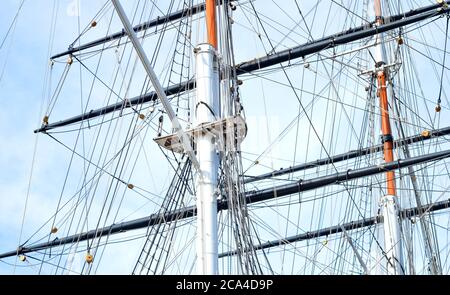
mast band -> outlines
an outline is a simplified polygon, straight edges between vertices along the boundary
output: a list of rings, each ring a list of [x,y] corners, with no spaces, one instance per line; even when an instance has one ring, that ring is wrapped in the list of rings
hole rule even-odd
[[[383,144],[387,142],[393,142],[393,138],[392,134],[385,134],[387,135],[382,135],[381,138]]]

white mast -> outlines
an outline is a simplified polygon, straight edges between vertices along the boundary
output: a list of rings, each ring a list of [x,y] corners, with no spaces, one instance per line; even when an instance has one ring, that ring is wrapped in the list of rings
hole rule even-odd
[[[208,38],[208,43],[201,44],[195,49],[196,57],[196,74],[197,92],[195,104],[194,125],[202,131],[194,133],[200,168],[199,175],[196,180],[197,224],[197,273],[201,275],[214,275],[218,274],[218,245],[217,222],[217,185],[219,162],[216,143],[216,137],[210,132],[200,127],[204,124],[212,123],[220,119],[219,92],[219,68],[217,55],[216,51],[217,47],[216,0],[206,0],[206,23]]]
[[[213,46],[209,44],[200,44],[196,49],[196,74],[197,92],[195,104],[195,116],[194,124],[201,132],[195,132],[196,139],[197,155],[199,162],[201,176],[197,177],[196,181],[197,213],[197,270],[198,274],[207,275],[213,275],[218,274],[218,247],[217,224],[217,185],[219,161],[216,144],[216,136],[207,130],[201,130],[201,125],[207,123],[212,123],[220,118],[219,97],[219,70],[216,52]]]

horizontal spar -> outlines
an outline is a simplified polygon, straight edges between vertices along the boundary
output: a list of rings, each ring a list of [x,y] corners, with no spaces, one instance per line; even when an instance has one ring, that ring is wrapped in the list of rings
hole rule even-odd
[[[292,236],[282,239],[270,241],[254,246],[252,250],[261,250],[285,245],[306,240],[314,239],[343,232],[343,229],[350,231],[374,225],[382,222],[382,216],[377,216],[347,223],[340,225],[333,226]],[[425,212],[432,212],[450,208],[450,199],[425,206],[406,209],[401,211],[399,215],[402,219],[414,217],[422,215]],[[236,250],[219,254],[219,258],[227,257],[236,255],[240,252]]]
[[[316,53],[326,48],[331,48],[378,34],[378,33],[392,30],[406,25],[411,24],[436,16],[450,12],[449,8],[436,9],[443,5],[433,5],[410,11],[410,12],[392,16],[385,19],[386,24],[376,27],[372,24],[355,28],[336,34],[308,43],[264,57],[241,63],[236,68],[237,74],[242,75],[259,69],[263,69],[280,63],[289,61],[312,54]],[[68,119],[42,126],[40,129],[35,130],[35,133],[44,132],[55,128],[64,126],[100,116],[139,104],[146,103],[158,99],[154,91],[147,94],[127,100],[126,104],[121,102],[82,114]],[[185,91],[195,89],[195,83],[192,79],[178,85],[171,86],[165,90],[167,96],[173,95]],[[450,4],[450,0],[444,3]]]
[[[205,2],[191,7],[168,14],[164,16],[160,16],[153,20],[139,24],[133,28],[136,33],[170,22],[178,20],[184,17],[189,16],[195,15],[204,11],[205,9]],[[109,42],[125,37],[127,34],[123,29],[121,32],[117,32],[99,39],[90,42],[76,47],[71,47],[66,51],[56,54],[51,57],[52,60],[68,55],[80,52],[103,44]],[[224,0],[220,0],[217,4],[221,4]]]
[[[132,230],[142,229],[164,222],[170,222],[179,219],[185,219],[191,217],[196,216],[196,209],[195,205],[190,207],[184,208],[162,215],[163,214],[153,214],[148,217],[141,218],[139,219],[112,225],[107,227],[101,228],[97,230],[93,230],[77,235],[73,235],[60,239],[54,239],[53,241],[41,243],[30,247],[19,247],[17,250],[8,252],[0,255],[0,259],[17,255],[24,254],[59,246],[67,244],[71,244],[103,236],[121,233]]]
[[[153,20],[139,24],[134,27],[134,31],[137,33],[150,28],[169,22],[175,21],[184,17],[198,14],[205,10],[205,2],[188,8],[171,13],[165,16],[160,16]],[[68,55],[80,52],[121,38],[126,36],[125,30],[120,32],[117,32],[104,37],[79,46],[70,48],[66,51],[53,55],[51,59],[59,58]],[[408,17],[417,15],[438,8],[441,4],[435,4],[411,10],[403,14],[389,17],[385,19],[385,22],[391,22],[399,19],[403,17]],[[355,32],[363,29],[368,26],[360,26],[347,31],[342,32],[340,35],[350,32]],[[222,4],[223,0],[218,1],[218,5]],[[367,25],[372,25],[376,23],[373,22]],[[450,4],[450,1],[446,2]],[[230,1],[228,0],[224,2]]]
[[[282,169],[260,175],[256,176],[247,176],[243,183],[249,183],[275,177],[292,173],[309,169],[319,167],[317,166],[332,164],[379,152],[383,150],[383,144],[378,145],[361,149],[352,151],[338,155],[332,156],[328,158],[324,158],[313,161]],[[424,141],[443,136],[450,135],[450,127],[447,127],[430,131],[430,134],[425,136],[421,134],[416,135],[394,141],[394,147],[396,148],[415,143]]]
[[[130,99],[101,108],[94,110],[88,112],[77,116],[47,125],[43,125],[40,129],[35,130],[34,133],[39,133],[48,131],[56,128],[65,126],[86,120],[94,118],[131,107],[149,102],[155,101],[157,98],[156,92],[149,92],[151,93]],[[195,87],[195,83],[192,79],[186,83],[174,85],[164,89],[165,94],[168,96],[174,95],[178,93],[194,89]]]
[[[310,55],[326,49],[330,49],[355,41],[399,28],[408,25],[416,23],[437,16],[448,13],[450,9],[442,4],[429,6],[427,10],[420,9],[423,13],[406,16],[403,14],[393,16],[387,19],[384,24],[380,25],[371,24],[371,27],[365,26],[359,27],[337,34],[329,36],[289,49],[247,62],[242,63],[236,67],[237,74],[242,74],[269,67],[273,65]],[[445,2],[450,4],[450,1]]]
[[[383,163],[379,165],[350,170],[308,180],[301,180],[294,183],[266,189],[246,193],[247,203],[254,203],[269,200],[280,197],[323,187],[334,184],[338,184],[360,178],[370,176],[389,171],[392,171],[423,163],[437,160],[447,158],[450,156],[450,150],[444,151],[406,159],[400,159],[393,162]]]
[[[322,187],[333,184],[337,184],[351,180],[367,176],[375,175],[383,172],[395,170],[432,161],[448,158],[450,155],[450,150],[430,154],[383,164],[378,166],[374,166],[351,170],[317,178],[298,182],[293,184],[285,185],[258,191],[246,192],[246,203],[249,204],[266,201],[277,198]],[[87,240],[100,237],[106,235],[120,233],[131,230],[135,230],[144,228],[161,223],[188,218],[196,216],[197,210],[195,206],[191,206],[163,214],[154,214],[147,217],[110,226],[80,234],[70,236],[60,239],[56,239],[50,242],[27,247],[23,246],[16,250],[5,253],[0,255],[0,259],[45,249]],[[219,211],[228,209],[228,203],[225,201],[219,201],[218,206]]]

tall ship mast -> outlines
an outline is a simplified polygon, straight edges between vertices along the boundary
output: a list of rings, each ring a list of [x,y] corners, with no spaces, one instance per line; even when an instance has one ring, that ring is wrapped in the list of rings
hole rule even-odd
[[[0,258],[13,272],[47,274],[81,274],[124,273],[137,275],[166,274],[310,274],[317,275],[336,274],[385,275],[449,274],[450,172],[450,119],[448,113],[450,1],[346,0],[342,1],[198,0],[142,1],[104,0],[92,5],[76,17],[77,29],[67,50],[52,50],[44,86],[42,119],[35,132],[38,164],[33,163],[34,174],[39,173],[39,155],[44,158],[47,148],[58,163],[45,186],[37,186],[37,196],[44,191],[52,209],[28,208],[30,189],[27,195],[19,243],[1,251]],[[58,30],[58,6],[54,6],[49,43],[58,48],[68,45],[53,39]],[[27,214],[40,210],[38,221],[27,222]]]

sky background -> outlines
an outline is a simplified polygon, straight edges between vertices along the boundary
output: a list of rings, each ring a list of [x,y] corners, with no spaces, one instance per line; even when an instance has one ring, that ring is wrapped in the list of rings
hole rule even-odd
[[[72,42],[77,31],[78,15],[77,1],[70,0],[54,1],[59,2],[56,34],[53,48],[49,46],[53,1],[40,0],[38,1],[26,1],[11,35],[0,52],[0,59],[3,76],[0,82],[1,101],[5,105],[0,109],[1,137],[0,168],[7,169],[0,178],[1,187],[0,192],[1,205],[0,222],[2,230],[0,234],[0,249],[14,249],[18,243],[33,158],[35,144],[37,143],[35,168],[33,173],[27,207],[24,234],[33,230],[53,213],[56,205],[54,196],[61,188],[61,175],[67,168],[63,163],[69,159],[58,153],[57,146],[47,139],[34,135],[33,130],[42,123],[43,106],[47,107],[43,92],[46,71],[48,67],[50,53],[63,50]],[[1,36],[4,36],[21,1],[2,1],[3,8],[0,17]],[[104,1],[80,1],[80,18],[92,18],[91,12],[99,9]],[[1,263],[0,273],[10,275],[13,271],[13,267]],[[117,268],[111,272],[120,272],[120,267]],[[34,269],[24,273],[36,273]],[[20,266],[16,273],[21,273]],[[61,162],[61,155],[65,159]]]
[[[57,14],[55,35],[51,37],[51,22],[54,18],[52,14],[55,2],[51,0],[28,1],[24,5],[16,23],[0,52],[0,252],[13,250],[17,246],[21,233],[23,241],[54,213],[71,154],[46,136],[32,134],[33,130],[41,125],[43,115],[48,105],[48,94],[46,90],[46,74],[49,67],[49,56],[60,51],[64,51],[77,35],[79,21],[83,28],[106,1],[63,0],[57,1]],[[247,122],[250,130],[245,147],[246,157],[254,161],[256,155],[261,154],[273,139],[295,119],[299,110],[297,101],[287,89],[248,78],[242,93],[245,105],[248,110]],[[300,155],[305,152],[306,144],[293,147],[297,134],[290,132],[269,151],[269,157],[262,159],[260,167],[253,167],[249,161],[244,160],[244,167],[252,166],[252,175],[318,158],[322,153],[318,142],[311,141],[308,157],[292,157],[293,151]],[[80,106],[79,67],[70,73],[61,95],[63,99],[57,103],[51,122],[81,113],[84,107]],[[128,274],[134,263],[141,241],[132,241],[125,246],[111,245],[106,259],[115,263],[104,263],[98,273],[115,273]],[[243,31],[236,36],[237,62],[264,55],[269,47],[267,42],[263,46],[241,15],[236,21],[236,27]],[[156,149],[148,152],[153,164],[161,168],[151,175],[140,173],[132,179],[137,183],[145,183],[145,188],[157,194],[162,194],[167,187],[171,169],[164,166],[164,157]],[[147,201],[138,198],[126,199],[117,219],[124,220],[145,216],[146,212],[153,212]],[[0,15],[0,39],[4,36],[20,4],[20,0],[3,0]],[[286,38],[274,29],[269,29],[277,51],[308,41],[305,31],[300,31],[299,35],[291,34]],[[336,20],[328,25],[319,21],[312,34],[317,37],[339,31],[346,27],[360,25],[360,23],[348,23],[338,18],[340,11],[336,10]],[[356,146],[349,131],[344,138],[336,138],[327,144],[334,153],[344,152]],[[0,274],[23,273],[34,273],[39,265],[29,268],[13,267],[14,259],[0,261]],[[293,27],[291,22],[282,11],[271,12],[274,6],[272,2],[272,7],[256,6],[264,13]],[[99,86],[95,88],[90,108],[105,105],[105,89]],[[105,34],[106,25],[99,22],[98,29],[83,36],[82,41],[92,40]],[[142,69],[138,69],[141,79],[135,80],[128,97],[139,94],[144,75]],[[104,62],[101,77],[108,81],[114,64]],[[64,65],[56,62],[53,76],[52,91],[62,71]],[[69,182],[75,189],[68,189],[67,195],[73,194],[81,178],[76,174]],[[82,77],[84,96],[89,88],[89,73]],[[294,85],[301,85],[301,74],[292,71]],[[409,4],[416,7],[433,3],[433,1],[415,1]],[[427,87],[436,93],[436,80],[431,78]],[[297,132],[303,140],[307,135],[308,129],[300,128]],[[433,72],[425,62],[418,60],[418,67]],[[148,52],[152,52],[155,35],[146,44]],[[27,209],[22,234],[21,227],[25,204],[28,198]],[[83,256],[79,254],[74,261],[75,268],[82,263]],[[165,73],[164,62],[156,66],[157,73]],[[365,90],[361,87],[355,91],[355,97],[361,98]],[[326,125],[317,125],[317,131],[320,135],[326,131]],[[365,107],[365,101],[361,99],[354,102],[354,106]],[[320,121],[325,112],[316,111],[315,120]],[[306,78],[306,89],[312,88],[312,78]],[[121,28],[116,19],[112,27],[113,32]],[[73,138],[62,134],[61,138],[73,144]],[[202,41],[202,30],[196,36],[195,42]],[[129,11],[135,1],[128,1],[125,6]],[[324,86],[328,77],[318,82],[318,86]],[[301,1],[306,12],[311,5]],[[444,101],[443,108],[448,110],[448,101]],[[347,111],[358,118],[351,107]],[[431,100],[427,107],[435,108]],[[162,9],[168,3],[159,3]],[[294,11],[292,6],[286,11]],[[73,169],[83,169],[78,165]],[[162,14],[155,10],[154,15]],[[303,125],[308,123],[302,118]],[[336,127],[345,129],[345,125]]]

